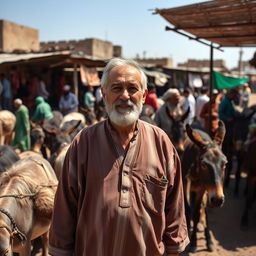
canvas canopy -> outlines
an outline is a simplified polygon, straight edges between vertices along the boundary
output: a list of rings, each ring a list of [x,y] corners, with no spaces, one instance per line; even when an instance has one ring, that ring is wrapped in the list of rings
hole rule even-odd
[[[218,72],[214,71],[213,72],[213,82],[214,88],[219,89],[230,89],[235,87],[240,86],[249,81],[249,78],[236,78],[228,76],[226,76]]]

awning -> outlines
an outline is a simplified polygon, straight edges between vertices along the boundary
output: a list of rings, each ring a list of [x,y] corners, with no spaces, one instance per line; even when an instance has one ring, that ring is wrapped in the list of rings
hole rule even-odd
[[[154,77],[155,81],[155,85],[160,87],[165,85],[170,77],[170,76],[164,73],[157,71],[152,71],[144,70],[147,76],[149,76]]]
[[[166,27],[166,30],[172,30],[179,33],[183,33],[183,31],[193,36],[189,39],[200,40],[206,40],[219,45],[220,46],[233,46],[231,47],[240,46],[256,46],[256,0],[217,0],[215,1],[211,1],[168,9],[156,9],[155,13],[160,15],[171,24],[174,26],[172,27]]]
[[[29,64],[33,64],[38,63],[42,64],[44,63],[50,67],[65,66],[71,66],[74,64],[80,65],[82,64],[88,67],[103,67],[107,64],[105,59],[92,58],[94,57],[86,55],[81,55],[73,54],[69,51],[58,51],[60,52],[39,53],[35,53],[13,54],[5,54],[7,53],[0,54],[0,65],[6,65]]]

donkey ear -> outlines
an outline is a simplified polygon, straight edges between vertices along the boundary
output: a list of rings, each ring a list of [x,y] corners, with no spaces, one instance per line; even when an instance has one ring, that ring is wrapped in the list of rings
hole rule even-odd
[[[181,116],[181,121],[183,122],[188,116],[190,112],[190,108],[189,106],[185,113]]]
[[[202,148],[208,145],[209,143],[209,142],[204,140],[201,135],[200,133],[195,130],[192,129],[188,123],[186,126],[186,131],[188,135],[191,140],[192,141],[200,148]]]
[[[218,124],[219,125],[217,129],[213,140],[216,145],[217,143],[217,145],[221,146],[225,136],[226,131],[225,124],[224,125],[223,121],[220,120]]]

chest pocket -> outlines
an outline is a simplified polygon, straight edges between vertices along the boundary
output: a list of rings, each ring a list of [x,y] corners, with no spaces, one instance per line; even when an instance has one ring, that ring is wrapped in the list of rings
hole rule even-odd
[[[162,215],[164,211],[166,198],[166,192],[168,184],[168,180],[164,177],[160,179],[157,178],[149,175],[146,175],[142,188],[142,201],[145,207],[149,210],[154,214],[158,215]]]

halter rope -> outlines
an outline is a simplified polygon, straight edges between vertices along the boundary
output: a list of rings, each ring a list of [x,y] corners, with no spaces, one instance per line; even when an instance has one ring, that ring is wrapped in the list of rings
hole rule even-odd
[[[9,212],[2,208],[0,208],[0,212],[4,214],[8,217],[11,222],[12,226],[11,235],[13,236],[17,235],[20,240],[23,241],[27,239],[25,235],[25,234],[22,233],[18,228],[13,218],[10,214]],[[5,226],[4,228],[6,228]]]

